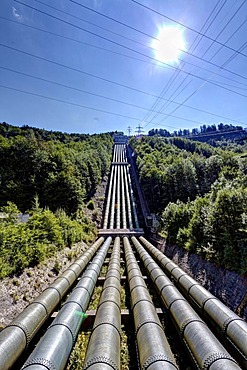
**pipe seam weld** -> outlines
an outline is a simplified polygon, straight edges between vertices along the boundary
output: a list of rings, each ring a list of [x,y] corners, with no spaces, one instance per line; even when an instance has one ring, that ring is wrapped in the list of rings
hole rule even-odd
[[[77,275],[75,271],[71,268],[70,267],[65,271],[72,271],[74,274],[76,279],[77,277],[78,279],[79,275]]]
[[[92,358],[85,363],[83,369],[84,370],[86,370],[91,366],[95,364],[102,363],[104,363],[110,366],[115,370],[119,370],[118,366],[117,365],[114,361],[109,358],[105,356],[97,356],[93,358]]]
[[[153,281],[155,284],[156,280],[160,277],[163,277],[164,276],[164,272],[163,271],[158,275],[157,275]],[[151,277],[152,279],[152,276]]]
[[[154,308],[154,305],[151,299],[147,299],[143,298],[138,300],[133,304],[132,302],[132,309],[131,307],[132,311],[133,311],[137,304],[141,302],[149,302]]]
[[[21,369],[22,370],[32,365],[42,365],[48,369],[49,370],[58,370],[56,366],[50,361],[46,359],[39,357],[41,358],[34,358],[26,361]]]
[[[173,275],[174,279],[176,279],[176,282],[179,283],[179,281],[182,277],[187,275],[188,277],[188,274],[186,273],[182,273],[178,278],[177,280]],[[199,283],[198,285],[200,285]]]
[[[211,365],[215,362],[215,361],[224,359],[229,360],[235,363],[238,363],[227,353],[214,353],[208,356],[203,362],[202,370],[209,370]]]
[[[113,289],[111,288],[116,289],[121,295],[121,293],[120,289],[116,286],[111,284],[104,286],[102,290],[102,294],[103,292],[104,291],[109,288],[110,288]]]
[[[112,321],[109,319],[102,319],[102,321],[98,321],[97,324],[95,324],[92,330],[93,331],[95,331],[99,326],[106,325],[110,325],[116,329],[121,339],[121,332],[117,325]]]
[[[226,319],[223,324],[222,331],[223,334],[226,334],[229,324],[234,321],[238,321],[245,322],[244,320],[240,318],[235,318],[237,317],[233,318],[230,317]]]
[[[101,306],[106,303],[112,303],[116,305],[120,312],[121,314],[121,309],[118,303],[115,301],[111,299],[105,299],[105,300],[99,303],[97,309],[98,310],[100,306]]]
[[[142,366],[142,370],[147,370],[149,366],[156,362],[168,362],[172,365],[173,365],[175,369],[179,369],[178,368],[174,362],[174,360],[167,356],[163,354],[157,354],[150,356],[144,363]]]
[[[143,321],[138,324],[135,331],[135,335],[137,335],[139,330],[140,330],[140,328],[144,326],[146,324],[151,324],[149,323],[155,324],[161,328],[163,331],[163,329],[160,323],[156,321],[155,320],[154,318],[150,317],[151,318],[147,318]]]
[[[190,291],[193,287],[198,286],[202,286],[198,283],[195,283],[191,285],[187,291],[187,294],[191,297],[193,298],[193,296],[191,296]],[[184,276],[183,274],[181,277]],[[184,275],[189,275],[187,274],[186,274]]]
[[[218,299],[215,297],[209,297],[205,299],[204,299],[201,306],[203,312],[204,312],[205,306],[205,305],[208,301],[213,299],[216,300]]]
[[[76,286],[73,291],[75,291],[77,289],[83,289],[88,293],[89,297],[91,296],[91,292],[86,288],[88,287],[82,286]],[[66,305],[66,302],[65,303]]]
[[[194,322],[198,322],[202,324],[206,325],[205,322],[201,321],[203,320],[198,319],[194,318],[196,319],[191,318],[193,319],[188,319],[184,321],[180,329],[180,335],[183,339],[184,332],[186,328],[190,323]]]
[[[183,301],[187,303],[186,299],[184,298],[177,298],[173,300],[167,308],[169,310],[171,310],[171,306],[176,302],[179,301]]]
[[[67,281],[68,285],[69,288],[71,284],[71,283],[68,279],[68,278],[64,276],[61,276],[57,279],[63,279]],[[52,286],[49,287],[44,290],[45,291],[51,287]],[[56,282],[55,280],[54,284],[55,286]]]
[[[84,313],[85,311],[85,307],[82,306],[78,301],[74,300],[68,300],[64,303],[63,307],[69,304],[74,303],[72,304],[77,304],[81,309]]]
[[[29,345],[32,338],[32,336],[29,330],[25,325],[20,322],[16,321],[14,321],[14,322],[6,327],[6,328],[13,327],[17,327],[21,329],[24,333],[26,338],[26,348]]]
[[[128,279],[129,285],[130,283],[130,281],[135,277],[142,277],[142,275],[140,271],[139,270],[139,274],[134,275],[129,278]]]
[[[55,290],[55,292],[56,290],[59,296],[59,299],[61,302],[62,296],[59,290],[57,290],[59,289],[54,286],[51,286],[47,288],[46,287],[45,291],[51,289]]]
[[[43,302],[39,301],[34,301],[30,303],[28,307],[32,305],[40,305],[45,309],[46,313],[46,315],[49,315],[50,312],[48,312],[47,308]]]
[[[147,287],[146,286],[146,285],[136,284],[138,285],[136,285],[130,289],[130,295],[132,293],[134,289],[138,288],[142,288],[148,291]],[[144,280],[143,279],[144,284],[145,284]]]
[[[69,333],[70,331],[72,337],[73,343],[75,343],[77,335],[75,331],[74,333],[73,331],[68,325],[61,321],[59,321],[55,322],[56,323],[50,325],[48,329],[48,330],[55,326],[62,326],[69,330]]]

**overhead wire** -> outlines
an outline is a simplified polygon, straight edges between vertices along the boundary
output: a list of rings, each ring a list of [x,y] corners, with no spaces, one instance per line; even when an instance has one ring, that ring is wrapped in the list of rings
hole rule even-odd
[[[175,108],[170,112],[172,114],[177,111],[180,107],[182,107],[184,103],[185,103],[201,89],[207,82],[207,81],[203,83],[193,92],[185,99]],[[244,0],[231,17],[223,28],[223,32],[226,28],[235,17],[242,7],[246,2],[246,0]],[[246,18],[242,23],[228,38],[226,42],[228,42],[239,30],[247,20]],[[236,51],[231,57],[231,62],[238,54]],[[223,63],[222,66],[222,67],[226,66],[229,62],[229,59]],[[218,54],[218,52],[223,48],[221,47],[220,47],[213,57]],[[169,115],[167,115],[163,120],[162,118],[162,122],[168,118],[169,118]],[[216,39],[223,33],[220,31],[217,36]],[[237,50],[243,50],[242,46]],[[209,77],[208,81],[212,78],[212,77],[213,76]],[[158,116],[157,112],[154,118]],[[204,56],[208,49],[209,50],[208,48],[204,54]],[[147,123],[149,124],[152,122],[151,121]],[[161,109],[160,112],[161,114]]]
[[[143,55],[145,57],[149,57],[147,55]],[[187,73],[189,75],[193,75],[191,73]],[[153,58],[151,58],[155,60],[157,59]],[[33,9],[38,10],[36,8]],[[133,50],[133,51],[137,52],[134,50]],[[25,5],[27,4],[22,4]],[[21,3],[20,1],[19,3]],[[234,92],[233,90],[232,92]],[[222,117],[221,115],[220,117]],[[17,2],[18,2],[18,1],[17,0]],[[40,1],[40,3],[41,3],[41,2]],[[97,36],[98,36],[98,35],[97,34]],[[121,44],[121,46],[122,46],[122,45]],[[95,77],[95,76],[94,75],[94,77]],[[235,91],[235,93],[236,93],[236,92]],[[245,97],[246,97],[246,96],[245,95]],[[166,100],[167,100],[167,99],[166,98]],[[193,107],[193,109],[194,109],[194,108]],[[216,116],[217,116],[217,115],[216,114]]]
[[[37,97],[46,99],[54,101],[61,103],[70,105],[87,109],[95,111],[112,115],[119,117],[125,118],[137,121],[141,120],[138,118],[133,117],[118,113],[111,112],[106,110],[96,108],[76,103],[70,102],[66,100],[56,98],[47,96],[45,95],[32,92],[29,91],[16,88],[0,84],[0,88],[2,88],[19,92]],[[198,124],[203,124],[197,121],[185,118],[174,116],[172,117],[186,121]],[[175,128],[177,127],[172,127]]]
[[[232,51],[236,52],[240,55],[247,57],[247,54],[242,54],[244,53],[240,52],[226,44],[214,39],[207,35],[198,31],[193,28],[186,25],[172,18],[167,16],[163,13],[159,12],[152,8],[143,4],[136,0],[131,0],[132,2],[137,4],[142,7],[161,16],[162,17],[171,21],[193,32],[206,38],[211,41],[213,41],[218,44]],[[73,2],[75,1],[71,0],[69,0]]]
[[[162,62],[151,56],[138,51],[120,43],[114,41],[90,31],[86,30],[85,29],[70,22],[68,22],[64,20],[50,14],[42,11],[29,5],[25,4],[18,0],[13,0],[27,7],[37,11],[50,17],[58,20],[66,24],[68,24],[76,28],[103,39],[121,47],[150,59],[163,64],[164,65],[169,67],[175,70],[179,69],[178,68],[167,63],[163,62]],[[202,80],[205,81],[205,79],[192,73],[182,70],[182,72],[189,75]],[[210,81],[210,83],[214,85],[230,91],[234,93],[239,95],[240,93],[233,91],[233,90],[222,87],[220,85]],[[247,77],[241,76],[242,78],[247,80]],[[235,74],[234,72],[231,73]]]
[[[23,76],[35,79],[44,82],[60,86],[65,88],[84,93],[101,98],[119,103],[137,108],[139,109],[148,110],[147,108],[118,99],[108,97],[104,95],[95,93],[82,89],[61,83],[37,76],[19,71],[6,67],[0,65],[0,69],[22,75]],[[221,116],[208,111],[201,110],[193,107],[187,106],[188,108],[197,110],[207,114],[220,117],[228,120],[234,122],[245,124],[245,123],[240,121],[234,120],[228,117]],[[174,118],[183,119],[182,117],[176,116]],[[180,104],[174,101],[173,102],[173,103],[178,104]],[[140,92],[145,93],[144,91],[140,91]],[[149,93],[146,94],[150,95]]]
[[[234,13],[225,25],[218,34],[217,33],[216,39],[216,41],[219,37],[224,31],[230,23],[232,20],[240,10],[246,2],[246,0],[244,0],[240,6],[236,9]],[[211,48],[214,44],[216,42],[212,42],[209,46],[204,52],[202,56],[203,58],[206,54]],[[230,38],[225,41],[226,44],[233,36],[230,37]],[[245,19],[244,21],[240,27],[239,30],[242,26],[246,21]],[[223,47],[222,45],[221,48],[216,52],[218,53]],[[216,54],[212,56],[210,60],[212,60]]]
[[[16,2],[31,9],[41,13],[59,21],[81,30],[92,35],[100,38],[111,43],[141,55],[152,60],[157,61],[163,64],[164,65],[176,70],[177,69],[179,69],[168,63],[162,62],[146,54],[140,52],[127,46],[120,43],[98,34],[94,32],[88,30],[58,17],[50,14],[23,2],[19,0],[13,0]],[[216,64],[206,60],[187,51],[180,49],[178,49],[182,52],[188,55],[205,62],[215,67],[219,68],[219,65]],[[236,76],[244,79],[247,80],[247,77],[239,74],[233,71],[223,68],[221,69]],[[186,61],[185,63],[190,65],[195,66],[200,69],[201,67],[190,62]],[[147,45],[141,44],[143,46],[152,50],[157,50]],[[49,4],[41,3],[50,8],[51,6]],[[154,39],[158,39],[151,35],[149,35],[150,38]],[[58,11],[60,11],[68,15],[69,14],[60,10]],[[179,61],[183,61],[182,59],[178,58]],[[70,15],[71,17],[75,17],[74,15]],[[140,34],[141,33],[143,32],[139,30]],[[111,33],[111,30],[107,31]],[[51,7],[55,9],[57,8]],[[134,40],[131,41],[135,42]],[[146,33],[143,34],[146,35]]]
[[[198,91],[208,82],[206,81],[204,82],[191,94],[182,102],[174,109],[170,112],[172,114],[178,110],[181,106],[184,106],[184,102],[185,103]],[[232,61],[232,58],[237,56],[236,52],[235,54],[233,54],[227,61],[226,60],[224,64],[226,64],[230,61],[228,60]],[[169,117],[169,113],[164,119],[161,120],[163,121]],[[242,49],[242,46],[239,48]]]
[[[220,12],[223,8],[226,3],[227,0],[225,0],[216,13],[217,8],[220,3],[221,0],[219,0],[213,8],[200,30],[200,32],[207,32],[212,25],[214,21],[217,17]],[[170,79],[162,91],[159,97],[163,97],[167,93],[174,83],[176,79],[180,76],[180,73],[183,66],[181,61],[180,66],[179,64],[180,69],[179,72],[175,71]],[[171,100],[174,96],[175,100],[184,90],[184,87],[180,92],[179,90],[181,86],[186,80],[188,76],[186,76],[180,84],[174,91],[173,93],[169,95],[169,100]],[[195,52],[194,51],[198,46],[202,40],[202,36],[198,35],[197,35],[189,49],[189,51]],[[157,99],[156,104],[153,105],[150,110],[150,115],[147,114],[142,121],[143,122],[147,121],[152,112],[153,109],[159,104],[160,100]],[[169,102],[165,102],[161,108],[160,106],[159,112],[160,112],[166,108],[172,103]],[[144,124],[144,126],[145,126],[152,122],[152,120],[156,118],[157,114],[157,112],[148,123]],[[212,17],[214,18],[210,21],[211,16]],[[204,30],[205,26],[207,28]],[[214,12],[216,12],[215,16]],[[188,83],[186,87],[189,85]],[[179,92],[177,93],[178,90]]]

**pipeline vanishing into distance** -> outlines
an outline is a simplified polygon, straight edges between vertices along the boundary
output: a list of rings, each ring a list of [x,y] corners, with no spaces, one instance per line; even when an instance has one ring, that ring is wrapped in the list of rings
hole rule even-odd
[[[228,370],[247,369],[247,323],[238,316],[167,257],[151,243],[140,226],[137,207],[138,199],[134,191],[137,176],[132,177],[133,170],[130,165],[126,143],[120,141],[114,145],[104,214],[98,239],[78,259],[32,302],[7,326],[0,333],[0,370],[17,369],[40,370],[59,370],[65,369],[79,333],[87,319],[87,310],[94,290],[98,283],[103,264],[108,263],[108,268],[93,324],[84,362],[79,365],[81,369],[99,370],[121,369],[121,338],[122,334],[121,285],[122,279],[126,277],[127,294],[130,298],[130,307],[128,314],[133,319],[134,327],[130,328],[135,336],[137,367],[143,370],[181,369],[174,352],[174,347],[166,333],[166,329],[161,321],[149,290],[151,283],[160,299],[163,315],[174,328],[175,338],[183,347],[192,368],[206,370]],[[56,308],[58,311],[50,326],[44,330],[44,325]],[[125,268],[126,274],[121,275],[121,268]]]

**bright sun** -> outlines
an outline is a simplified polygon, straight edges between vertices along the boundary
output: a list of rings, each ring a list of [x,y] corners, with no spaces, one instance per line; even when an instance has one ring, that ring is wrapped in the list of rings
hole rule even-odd
[[[185,43],[182,32],[179,28],[173,27],[165,26],[159,29],[156,39],[152,42],[152,46],[155,50],[155,58],[161,62],[177,62],[180,52],[185,49]]]

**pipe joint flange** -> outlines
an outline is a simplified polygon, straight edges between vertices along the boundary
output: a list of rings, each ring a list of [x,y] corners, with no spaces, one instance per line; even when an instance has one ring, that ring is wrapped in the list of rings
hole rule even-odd
[[[152,356],[151,356],[146,360],[142,366],[142,370],[147,370],[149,366],[156,362],[167,362],[173,365],[175,369],[179,369],[178,368],[175,363],[174,360],[167,356],[163,354],[157,354]]]
[[[114,300],[110,299],[106,299],[104,300],[98,304],[98,308],[96,309],[99,309],[99,307],[106,303],[111,303],[115,304],[118,308],[121,314],[121,309],[119,304]]]
[[[13,324],[8,325],[8,327],[17,327],[21,329],[24,333],[26,338],[26,348],[29,345],[32,338],[32,336],[29,330],[22,322],[18,321],[14,321]]]
[[[227,332],[228,326],[231,322],[236,321],[243,321],[244,323],[244,320],[240,318],[232,318],[230,317],[226,319],[223,324],[222,330],[222,334],[225,334]]]
[[[49,329],[55,326],[62,326],[66,328],[70,333],[72,337],[73,343],[75,343],[77,335],[76,332],[75,332],[67,325],[63,322],[58,321],[56,322],[55,323],[50,325],[48,329]]]
[[[140,328],[146,324],[150,323],[154,324],[158,326],[163,330],[162,326],[160,326],[162,325],[153,319],[155,318],[149,317],[151,318],[147,318],[139,323],[136,328],[135,333],[135,335],[137,335],[139,330],[140,330]]]
[[[205,359],[202,365],[202,370],[209,370],[211,365],[212,365],[215,361],[224,359],[232,361],[232,362],[236,363],[236,362],[229,354],[225,353],[214,353],[210,355]]]
[[[120,339],[121,337],[121,332],[117,325],[112,321],[108,319],[103,319],[99,321],[98,321],[96,325],[94,325],[93,330],[93,331],[97,329],[99,326],[104,325],[110,325],[114,327],[117,331],[119,333]]]
[[[183,339],[184,333],[184,332],[186,328],[190,323],[195,322],[200,322],[200,323],[205,325],[205,324],[202,320],[198,319],[188,319],[184,321],[180,329],[180,335]]]
[[[193,284],[188,288],[187,293],[190,297],[191,296],[190,293],[190,291],[193,287],[198,286],[202,286],[198,283],[195,283]],[[203,301],[203,306],[206,302],[207,301]],[[181,277],[187,275],[189,274],[184,274],[186,275],[182,275]]]
[[[91,366],[95,364],[103,363],[108,365],[112,367],[114,370],[118,370],[119,369],[116,363],[109,358],[108,358],[105,356],[97,356],[93,358],[92,358],[85,363],[83,369],[84,370],[86,370]]]
[[[215,299],[215,300],[218,298],[214,297],[209,297],[205,299],[202,301],[202,306],[201,307],[204,313],[205,305],[209,300]]]
[[[35,365],[42,365],[48,369],[51,370],[58,370],[56,366],[53,363],[46,359],[39,357],[41,358],[34,358],[26,361],[22,367],[21,370],[22,370],[28,367],[28,366]]]

